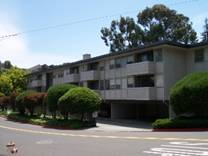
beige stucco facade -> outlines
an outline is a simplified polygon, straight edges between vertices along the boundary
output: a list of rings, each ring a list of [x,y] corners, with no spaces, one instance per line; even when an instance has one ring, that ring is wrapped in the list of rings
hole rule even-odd
[[[45,90],[52,85],[67,83],[71,83],[82,86],[91,88],[100,94],[104,101],[107,101],[111,103],[111,116],[116,117],[119,113],[115,110],[128,114],[126,107],[128,107],[128,102],[134,101],[135,108],[139,109],[137,105],[139,105],[143,102],[149,102],[155,105],[149,110],[152,111],[152,108],[156,107],[159,102],[161,107],[167,107],[167,101],[169,100],[170,90],[174,84],[188,74],[195,72],[204,71],[208,71],[208,45],[206,44],[192,46],[185,46],[181,44],[173,44],[168,42],[145,47],[131,50],[126,52],[120,52],[116,54],[109,54],[94,58],[90,58],[72,63],[53,67],[43,72],[41,71],[32,73],[29,77],[28,86],[30,89],[39,87],[39,90]],[[204,59],[196,62],[195,57],[195,50],[202,49]],[[125,106],[122,104],[114,103],[114,101],[126,101]],[[141,106],[145,108],[146,114],[150,114],[145,106]],[[38,79],[34,78],[38,75]],[[130,108],[132,105],[129,104]]]

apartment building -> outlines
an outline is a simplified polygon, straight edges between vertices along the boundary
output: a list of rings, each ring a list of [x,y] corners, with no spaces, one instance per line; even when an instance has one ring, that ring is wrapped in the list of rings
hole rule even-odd
[[[200,43],[191,45],[187,45],[166,41],[162,42],[154,43],[125,51],[122,52],[112,53],[91,58],[89,53],[84,55],[82,60],[57,66],[48,66],[44,65],[37,68],[33,69],[28,77],[28,89],[34,89],[40,91],[46,91],[50,86],[64,83],[68,83],[91,88],[100,94],[103,99],[103,102],[101,112],[102,115],[108,115],[112,118],[150,118],[167,117],[173,113],[169,109],[169,95],[171,87],[179,80],[188,74],[193,72],[206,71],[208,70],[208,43]]]

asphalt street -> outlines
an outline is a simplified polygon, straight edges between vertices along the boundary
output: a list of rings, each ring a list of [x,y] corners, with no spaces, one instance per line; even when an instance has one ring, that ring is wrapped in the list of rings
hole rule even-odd
[[[175,156],[208,155],[208,132],[154,132],[144,131],[146,132],[138,131],[97,131],[93,129],[91,130],[63,130],[49,129],[38,126],[32,125],[13,122],[0,118],[0,156],[8,156],[12,155],[23,156],[98,156],[141,156],[148,155]],[[10,141],[14,141],[18,149],[18,154],[11,154],[6,145]]]

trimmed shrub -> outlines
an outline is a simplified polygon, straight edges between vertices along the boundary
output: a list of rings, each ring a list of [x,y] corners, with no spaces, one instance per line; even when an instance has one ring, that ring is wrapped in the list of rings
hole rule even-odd
[[[47,94],[48,94],[47,97],[47,105],[49,109],[49,110],[52,114],[53,117],[56,118],[56,113],[58,109],[58,99],[62,96],[68,91],[73,88],[77,86],[69,84],[59,84],[61,85],[56,85],[49,88]]]
[[[32,117],[34,114],[34,112],[35,108],[40,107],[42,107],[44,96],[45,98],[46,93],[32,93],[27,95],[26,95],[24,99],[24,101],[26,109],[28,109],[29,112]]]
[[[23,92],[16,97],[16,105],[18,112],[22,115],[26,114],[25,113],[25,110],[26,106],[25,105],[24,98],[29,95],[35,93],[35,91],[25,91]]]
[[[177,117],[179,118],[171,119],[158,119],[152,124],[153,128],[157,129],[168,128],[208,128],[208,119],[202,118],[195,118],[181,117]]]
[[[194,116],[203,117],[207,117],[208,115],[208,102],[207,104],[208,98],[208,72],[202,72],[198,73],[195,73],[187,76],[181,80],[176,83],[172,88],[170,94],[170,103],[174,111],[177,115],[188,114],[193,114]]]
[[[2,111],[3,111],[8,108],[8,107],[10,103],[10,97],[8,96],[1,96],[0,99],[0,107]]]
[[[101,99],[99,95],[95,92],[87,88],[82,87],[79,87],[72,89],[62,96],[59,100],[59,107],[61,112],[63,112],[63,115],[67,117],[68,113],[75,114],[80,114],[81,116],[81,121],[83,121],[84,115],[87,113],[91,113],[98,110],[101,103]]]

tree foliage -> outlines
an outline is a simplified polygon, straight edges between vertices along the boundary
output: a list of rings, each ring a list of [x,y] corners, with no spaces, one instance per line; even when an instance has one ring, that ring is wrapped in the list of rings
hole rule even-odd
[[[110,51],[113,52],[122,51],[134,47],[148,43],[166,40],[178,42],[182,43],[187,44],[193,43],[197,41],[196,32],[192,29],[192,24],[189,20],[189,18],[183,15],[178,13],[174,10],[170,9],[164,5],[158,4],[150,8],[148,7],[142,11],[137,15],[137,24],[133,18],[127,17],[125,18],[121,16],[120,21],[112,20],[110,28],[105,28],[105,27],[101,29],[101,37],[104,41],[106,45],[110,47]]]
[[[207,42],[208,40],[208,18],[205,18],[204,31],[202,33],[202,41],[206,42],[205,41]]]
[[[55,85],[50,87],[47,92],[47,105],[49,109],[49,110],[52,114],[55,119],[56,116],[56,112],[58,109],[58,99],[62,96],[68,91],[73,88],[77,86],[75,86],[70,84],[61,84],[59,85]]]
[[[59,109],[63,111],[64,115],[68,115],[68,113],[75,114],[81,114],[81,120],[83,120],[84,114],[87,113],[91,113],[99,109],[99,107],[101,103],[101,99],[99,95],[95,92],[91,90],[88,88],[81,87],[77,87],[77,88],[72,89],[66,93],[61,97],[60,98],[58,102],[59,102]]]
[[[44,98],[46,94],[47,93],[38,93],[34,92],[34,93],[29,94],[24,97],[24,101],[26,109],[28,109],[31,116],[35,115],[34,114],[34,112],[35,108],[39,107],[42,108]]]
[[[25,113],[26,104],[24,100],[25,100],[25,97],[34,93],[35,93],[35,91],[27,90],[29,91],[25,91],[20,94],[16,97],[16,106],[18,110],[18,112],[22,115],[26,114]]]
[[[8,96],[9,94],[10,96],[11,91],[12,93],[13,87],[12,82],[10,78],[5,75],[1,75],[0,78],[0,92]]]
[[[208,98],[208,72],[203,72],[199,73],[195,73],[187,76],[175,84],[171,90],[170,95],[170,103],[174,111],[177,115],[186,114],[192,114],[199,117],[207,117],[208,115],[208,102],[207,104]]]
[[[110,29],[106,28],[102,28],[101,31],[102,35],[101,37],[104,41],[107,46],[110,46],[110,51],[112,52],[121,51],[125,50],[129,48],[136,47],[141,44],[143,36],[143,32],[140,27],[136,24],[133,18],[127,17],[120,17],[120,20],[113,20],[111,23]]]
[[[4,73],[1,75],[4,75],[10,79],[12,83],[13,89],[18,91],[22,91],[26,90],[27,80],[26,76],[28,73],[26,70],[15,67],[12,67],[12,68],[8,70]]]
[[[5,95],[9,95],[13,92],[12,91],[20,92],[26,90],[27,81],[26,74],[27,76],[27,71],[16,67],[12,67],[12,68],[5,70],[0,74],[0,92],[4,93]]]

